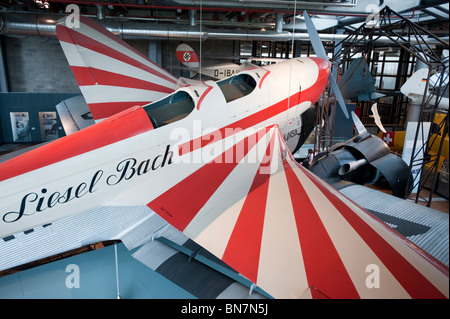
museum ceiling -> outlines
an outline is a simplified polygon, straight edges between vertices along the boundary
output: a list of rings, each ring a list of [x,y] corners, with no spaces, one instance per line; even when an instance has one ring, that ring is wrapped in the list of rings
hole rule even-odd
[[[0,30],[8,24],[8,18],[4,15],[19,13],[26,17],[26,12],[46,17],[50,15],[66,14],[66,9],[69,4],[76,4],[79,8],[82,15],[94,17],[107,21],[132,22],[142,22],[148,24],[164,24],[191,27],[204,27],[210,29],[225,29],[229,31],[255,30],[280,32],[285,31],[305,32],[306,28],[302,15],[304,9],[312,16],[318,32],[331,33],[338,33],[349,32],[376,15],[378,9],[387,6],[404,17],[425,27],[432,32],[440,36],[448,36],[449,2],[440,0],[332,0],[304,1],[284,0],[225,0],[221,1],[205,0],[200,1],[186,0],[108,0],[104,1],[64,0],[1,0],[0,5],[0,13],[4,16],[0,22]]]

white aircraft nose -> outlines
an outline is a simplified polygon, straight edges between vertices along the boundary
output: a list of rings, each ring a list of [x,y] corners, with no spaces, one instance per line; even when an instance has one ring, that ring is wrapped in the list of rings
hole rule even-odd
[[[315,61],[319,70],[319,78],[323,78],[324,76],[328,77],[330,70],[331,63],[327,60],[322,58],[315,57],[311,57],[311,59]]]

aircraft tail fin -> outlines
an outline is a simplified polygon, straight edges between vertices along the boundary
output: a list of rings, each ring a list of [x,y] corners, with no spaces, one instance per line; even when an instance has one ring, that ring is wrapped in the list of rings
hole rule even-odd
[[[422,99],[425,92],[425,88],[427,80],[428,74],[428,69],[423,68],[414,72],[414,73],[403,85],[400,90],[401,92],[409,98],[419,101]]]
[[[73,27],[67,26],[65,18],[59,20],[56,29],[57,35],[63,50],[82,93],[91,111],[93,118],[97,121],[103,119],[135,105],[143,105],[157,100],[174,91],[177,83],[176,78],[118,37],[93,20],[81,16],[79,26]]]
[[[184,65],[190,69],[197,69],[199,66],[199,61],[198,57],[195,52],[189,45],[182,43],[177,47],[176,52],[177,59]]]

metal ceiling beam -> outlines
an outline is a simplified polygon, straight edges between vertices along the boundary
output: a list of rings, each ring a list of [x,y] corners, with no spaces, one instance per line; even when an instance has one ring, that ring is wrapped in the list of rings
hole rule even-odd
[[[379,7],[380,11],[387,6],[396,12],[406,15],[412,15],[407,18],[412,18],[416,15],[413,13],[423,9],[437,7],[443,4],[448,3],[448,0],[404,0],[400,1],[396,0],[388,0],[383,2],[383,5]],[[351,17],[339,19],[338,27],[343,27],[348,26],[354,24],[364,23],[371,12],[366,12],[360,17],[356,17],[349,15]],[[419,20],[414,22],[420,22]]]
[[[443,12],[439,11],[437,13],[434,9],[436,8],[432,7],[434,8],[425,8],[421,10],[424,12],[432,16],[438,20],[448,20],[449,16],[449,15]]]
[[[437,5],[439,6],[433,7],[438,10],[439,10],[444,13],[448,15],[450,14],[449,10],[445,8],[442,7],[442,5]]]

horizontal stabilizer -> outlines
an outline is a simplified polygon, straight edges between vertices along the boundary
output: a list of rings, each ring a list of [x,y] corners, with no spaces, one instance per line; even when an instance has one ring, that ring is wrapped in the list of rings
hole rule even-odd
[[[56,105],[57,112],[60,118],[65,132],[67,136],[75,132],[92,125],[96,123],[95,122],[90,112],[89,108],[84,99],[83,96],[79,95],[62,101]]]

